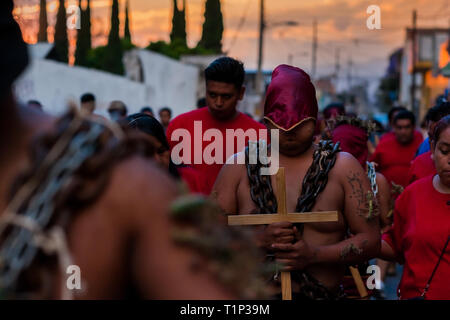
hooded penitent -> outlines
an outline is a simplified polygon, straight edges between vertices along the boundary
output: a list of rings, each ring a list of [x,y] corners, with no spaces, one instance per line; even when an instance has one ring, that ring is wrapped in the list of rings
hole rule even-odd
[[[0,70],[0,99],[2,99],[18,76],[19,76],[28,64],[28,56],[26,44],[24,43],[19,26],[14,19],[12,14],[13,6],[13,0],[1,0],[0,3]]]
[[[293,129],[303,122],[309,119],[317,120],[318,107],[315,89],[307,73],[298,68],[286,65],[280,65],[273,71],[272,80],[267,92],[264,114],[264,118],[280,129],[288,131]]]
[[[353,155],[360,163],[364,168],[368,157],[368,149],[367,144],[368,138],[367,131],[363,129],[353,125],[347,124],[343,124],[338,126],[333,130],[332,137],[333,143],[340,142],[340,147],[342,151],[347,152]]]

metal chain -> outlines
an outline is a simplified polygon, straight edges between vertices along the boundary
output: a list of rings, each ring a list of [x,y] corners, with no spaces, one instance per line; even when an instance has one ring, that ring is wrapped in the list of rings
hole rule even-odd
[[[318,148],[314,152],[312,164],[304,178],[302,185],[302,192],[298,200],[296,211],[298,213],[311,211],[315,204],[317,196],[325,189],[328,181],[328,175],[334,166],[336,161],[337,153],[340,152],[339,143],[333,145],[332,141],[320,141]],[[270,176],[261,176],[260,173],[261,164],[257,160],[258,164],[251,164],[249,160],[249,152],[255,152],[255,144],[250,141],[249,146],[246,150],[246,164],[250,187],[250,194],[253,201],[257,206],[261,214],[272,214],[277,212],[277,201],[272,188]],[[276,282],[279,277],[279,270],[276,270],[273,278]],[[301,234],[303,231],[303,225],[298,223],[297,228]],[[269,261],[275,260],[273,255],[266,256]]]
[[[319,142],[318,148],[315,151],[313,157],[313,162],[304,178],[302,185],[302,192],[298,200],[296,208],[296,212],[310,212],[314,206],[318,196],[325,188],[327,184],[329,172],[330,172],[336,163],[337,155],[340,151],[340,143],[333,144],[331,141],[322,141]]]
[[[367,171],[368,177],[370,181],[371,185],[371,187],[374,197],[376,197],[378,193],[378,186],[376,180],[376,172],[374,163],[367,162]]]
[[[95,150],[93,142],[98,139],[103,129],[100,125],[95,124],[86,132],[80,132],[71,140],[66,152],[58,160],[51,169],[46,179],[38,188],[35,196],[31,198],[27,208],[20,214],[24,217],[26,217],[35,222],[38,230],[42,230],[46,228],[54,212],[54,199],[57,193],[69,183],[73,174],[85,160],[92,156]],[[28,267],[36,255],[37,251],[37,247],[33,242],[33,232],[28,229],[16,226],[10,233],[0,247],[0,286],[5,287],[10,287],[17,279],[22,270]],[[0,224],[5,220],[0,219]]]
[[[277,212],[277,201],[274,194],[270,176],[266,175],[261,175],[260,171],[262,167],[268,167],[268,164],[264,165],[259,161],[259,147],[268,147],[260,142],[249,142],[249,146],[245,149],[246,163],[247,175],[249,179],[250,187],[250,194],[252,199],[257,206],[261,214],[271,214]],[[256,164],[250,163],[255,161],[251,161],[254,155],[256,155]]]

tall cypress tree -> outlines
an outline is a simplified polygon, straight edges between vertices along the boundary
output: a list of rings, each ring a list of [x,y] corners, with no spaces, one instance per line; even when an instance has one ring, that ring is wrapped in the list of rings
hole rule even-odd
[[[129,14],[129,1],[127,0],[126,5],[126,10],[125,15],[126,13],[125,24],[124,35],[124,39],[130,42],[131,42],[131,35],[130,28],[129,23],[130,25]]]
[[[118,0],[112,0],[111,21],[111,27],[108,40],[107,50],[107,54],[105,58],[105,64],[104,66],[105,70],[117,74],[123,74],[123,65],[122,61],[123,55],[122,47],[119,32],[120,23],[119,18],[119,7]]]
[[[88,0],[86,9],[82,11],[81,4],[81,0],[79,0],[79,4],[81,13],[81,28],[78,32],[77,37],[77,43],[75,55],[75,65],[86,66],[88,65],[87,60],[87,56],[88,52],[91,48],[91,34],[90,11],[90,1]]]
[[[67,29],[66,12],[65,1],[61,0],[59,2],[59,6],[57,14],[57,19],[55,27],[54,46],[55,52],[54,59],[61,62],[68,63],[68,40]]]
[[[171,41],[173,44],[177,39],[177,41],[181,41],[186,47],[187,45],[186,20],[186,1],[184,0],[183,3],[183,10],[179,10],[178,7],[177,0],[173,0],[173,6],[174,6],[172,22],[172,31],[170,35]]]
[[[92,44],[91,25],[91,15],[90,0],[87,0],[87,6],[85,11],[86,31],[87,29],[86,43],[88,43],[89,50],[90,49],[92,48]]]
[[[222,53],[222,38],[224,29],[223,20],[223,16],[221,10],[221,5],[220,0],[207,0],[205,6],[205,20],[203,26],[203,30],[202,37],[198,45],[206,49],[212,50],[218,53]]]
[[[40,0],[40,6],[39,25],[38,42],[48,42],[47,33],[48,23],[46,5],[46,0]]]

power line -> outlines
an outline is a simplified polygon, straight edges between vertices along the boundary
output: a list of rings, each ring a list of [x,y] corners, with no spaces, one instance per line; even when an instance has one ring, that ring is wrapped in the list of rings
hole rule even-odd
[[[250,7],[250,5],[252,1],[251,0],[247,0],[247,4],[245,8],[244,12],[240,20],[234,36],[229,47],[228,51],[229,53],[234,46],[237,41],[239,33],[240,33],[246,22],[246,21]]]

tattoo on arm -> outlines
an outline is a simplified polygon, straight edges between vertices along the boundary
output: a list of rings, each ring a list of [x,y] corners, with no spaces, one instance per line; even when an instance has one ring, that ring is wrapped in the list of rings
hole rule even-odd
[[[360,173],[356,173],[350,172],[350,174],[347,178],[352,190],[352,192],[350,196],[351,199],[355,199],[357,202],[357,209],[358,215],[364,215],[364,196],[363,185],[361,180]]]
[[[359,216],[364,217],[368,221],[372,221],[379,215],[379,211],[377,202],[374,196],[372,191],[369,190],[365,196],[364,191],[363,184],[361,180],[360,173],[356,173],[350,172],[350,174],[347,178],[352,190],[350,197],[352,199],[356,199],[357,203],[357,212]]]
[[[352,243],[350,243],[343,248],[340,254],[341,259],[344,260],[348,257],[351,253],[356,255],[360,255],[363,253],[363,249],[361,249],[356,246]]]

